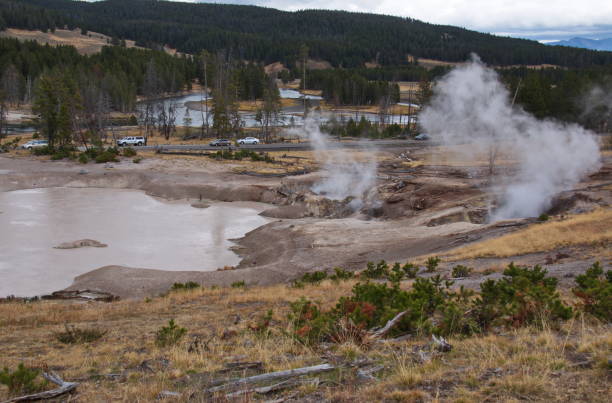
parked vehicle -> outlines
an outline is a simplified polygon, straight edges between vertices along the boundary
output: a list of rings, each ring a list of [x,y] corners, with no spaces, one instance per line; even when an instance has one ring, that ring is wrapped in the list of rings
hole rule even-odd
[[[124,137],[118,140],[117,141],[117,145],[120,146],[141,146],[146,144],[145,138],[142,136],[131,136],[127,137]]]
[[[252,137],[245,137],[247,138],[240,139],[237,141],[239,145],[252,144],[254,144],[255,145],[260,143],[259,139]]]
[[[429,140],[430,138],[430,136],[425,133],[422,133],[416,136],[415,135],[415,140]]]
[[[216,147],[230,146],[232,145],[230,141],[226,139],[216,139],[209,143],[209,146],[218,146]]]
[[[30,150],[34,148],[44,147],[48,146],[48,141],[46,140],[31,140],[21,146],[23,149],[27,149]]]

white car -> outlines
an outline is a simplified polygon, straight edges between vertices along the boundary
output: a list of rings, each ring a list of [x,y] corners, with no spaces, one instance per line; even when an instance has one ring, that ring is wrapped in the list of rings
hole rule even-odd
[[[21,146],[23,149],[27,149],[30,150],[34,148],[44,147],[48,146],[48,141],[46,140],[31,140]]]
[[[245,137],[247,138],[240,139],[236,142],[240,145],[244,145],[251,144],[256,145],[260,143],[260,140],[256,138],[252,137]]]
[[[124,137],[118,140],[117,141],[117,145],[120,146],[141,146],[146,144],[145,138],[142,136],[131,136],[127,137]]]

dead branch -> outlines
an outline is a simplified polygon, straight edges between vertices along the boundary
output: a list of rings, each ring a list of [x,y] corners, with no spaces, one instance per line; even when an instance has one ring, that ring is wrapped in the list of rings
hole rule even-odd
[[[446,352],[451,351],[452,347],[452,345],[447,342],[443,337],[439,337],[439,338],[434,335],[432,335],[432,339],[435,344],[438,351],[442,352]]]
[[[286,380],[269,386],[253,388],[248,388],[231,393],[225,395],[226,398],[231,398],[240,396],[251,393],[262,394],[267,394],[272,392],[281,390],[296,386],[301,384],[302,382],[295,380]]]
[[[336,369],[336,367],[327,363],[314,366],[298,368],[284,371],[280,371],[258,375],[232,380],[224,384],[207,389],[206,392],[213,393],[231,388],[237,386],[250,384],[267,381],[287,378],[291,378],[325,372]]]
[[[27,401],[33,401],[40,400],[51,399],[56,397],[70,392],[74,390],[80,384],[76,382],[67,382],[62,380],[57,374],[53,373],[49,373],[43,372],[43,377],[49,381],[58,385],[60,387],[55,389],[34,394],[27,395],[14,398],[7,400],[1,403],[9,403]]]
[[[396,315],[395,317],[388,321],[384,327],[378,330],[371,332],[370,335],[371,338],[376,339],[384,337],[399,321],[408,311],[403,311]]]

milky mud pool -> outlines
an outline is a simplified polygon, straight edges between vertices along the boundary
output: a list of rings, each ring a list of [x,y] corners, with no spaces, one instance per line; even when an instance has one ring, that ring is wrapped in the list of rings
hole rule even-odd
[[[0,297],[9,295],[30,296],[52,292],[69,286],[76,276],[106,265],[120,265],[144,268],[162,267],[166,270],[212,271],[220,267],[237,265],[241,258],[229,249],[233,244],[230,239],[242,237],[246,233],[271,221],[258,215],[266,208],[266,204],[246,202],[214,202],[207,208],[194,208],[184,202],[168,202],[148,196],[140,191],[117,189],[77,188],[41,188],[0,193]],[[95,240],[108,246],[59,249],[54,247],[82,239]]]

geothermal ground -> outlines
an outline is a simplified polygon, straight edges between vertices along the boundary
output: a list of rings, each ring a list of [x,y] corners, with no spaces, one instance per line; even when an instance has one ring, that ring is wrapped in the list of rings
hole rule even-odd
[[[161,157],[151,153],[138,165],[125,158],[119,163],[100,165],[82,165],[71,162],[56,162],[23,156],[0,157],[0,191],[48,187],[85,187],[137,189],[153,196],[193,203],[204,201],[247,201],[267,203],[270,207],[262,214],[275,220],[236,240],[233,249],[242,259],[239,265],[229,270],[209,271],[170,271],[114,266],[103,267],[78,276],[70,290],[94,289],[125,298],[153,296],[166,292],[174,282],[194,281],[206,285],[226,285],[242,281],[250,285],[268,285],[292,281],[307,272],[341,267],[350,270],[362,270],[369,261],[422,261],[428,255],[443,256],[442,271],[449,271],[451,266],[462,263],[481,271],[494,267],[501,268],[510,261],[528,264],[544,264],[552,274],[562,279],[585,269],[594,260],[610,262],[612,157],[606,153],[600,170],[554,200],[549,212],[550,221],[542,223],[532,218],[486,223],[490,209],[495,208],[496,176],[490,178],[486,163],[479,161],[462,161],[456,157],[456,150],[421,144],[375,152],[378,168],[373,186],[362,206],[355,210],[350,200],[330,200],[309,190],[329,174],[316,170],[319,166],[308,152],[279,156],[307,167],[313,173],[293,176],[266,175],[267,168],[258,166],[259,172],[239,162],[219,162],[206,157]],[[480,273],[468,279],[460,280],[456,284],[475,288],[486,274]],[[511,160],[501,160],[495,175],[502,175],[515,169]],[[541,237],[536,232],[547,228],[559,235]],[[589,236],[567,239],[567,232],[579,235],[581,231]],[[363,151],[351,151],[356,162],[363,157]],[[541,244],[531,248],[523,243],[529,244],[534,236]],[[494,245],[497,241],[507,246],[503,252]],[[587,217],[576,223],[577,217]]]

